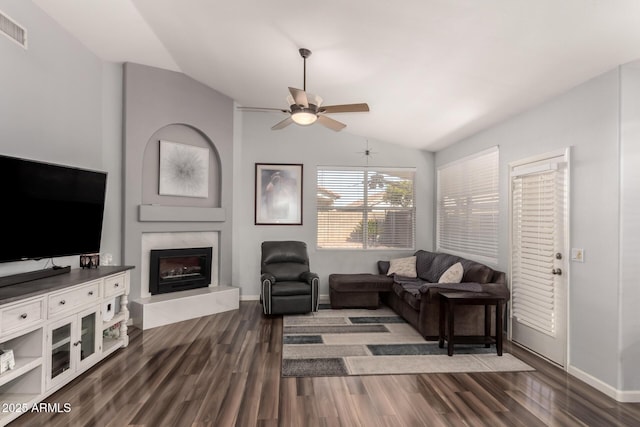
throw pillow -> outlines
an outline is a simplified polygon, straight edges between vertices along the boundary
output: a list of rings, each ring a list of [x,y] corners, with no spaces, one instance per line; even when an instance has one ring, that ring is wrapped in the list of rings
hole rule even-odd
[[[464,271],[462,264],[459,261],[447,269],[439,278],[438,283],[460,283],[462,279]]]
[[[416,269],[416,256],[402,258],[394,259],[390,260],[390,265],[387,274],[389,276],[395,273],[397,275],[405,277],[413,278],[417,278]]]

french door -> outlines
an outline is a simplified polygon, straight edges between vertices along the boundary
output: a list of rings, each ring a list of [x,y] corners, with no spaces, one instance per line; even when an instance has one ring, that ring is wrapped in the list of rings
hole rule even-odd
[[[528,348],[561,366],[565,366],[567,342],[567,279],[568,225],[568,151],[561,154],[555,153],[511,165],[511,275],[511,301],[510,332],[512,341]]]

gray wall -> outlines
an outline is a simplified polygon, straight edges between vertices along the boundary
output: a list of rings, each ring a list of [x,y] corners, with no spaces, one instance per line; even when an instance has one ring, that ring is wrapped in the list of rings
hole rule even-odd
[[[312,270],[321,277],[320,295],[328,295],[328,275],[334,273],[376,272],[376,260],[405,256],[414,251],[316,250],[316,172],[318,166],[365,166],[367,160],[363,153],[366,146],[366,138],[348,134],[348,128],[337,133],[318,125],[303,128],[294,124],[281,131],[271,131],[270,127],[283,118],[280,114],[237,112],[236,126],[242,133],[235,188],[236,204],[234,219],[236,254],[234,258],[234,284],[241,287],[241,296],[247,299],[259,296],[260,245],[263,240],[301,240],[307,242]],[[303,163],[303,226],[254,225],[255,163]],[[416,195],[417,225],[416,248],[432,249],[433,237],[433,154],[370,139],[369,146],[374,153],[368,161],[371,166],[416,167]],[[348,125],[348,114],[336,118],[344,120]]]
[[[141,234],[146,232],[197,231],[216,231],[220,233],[219,284],[232,284],[231,258],[232,254],[233,178],[233,101],[220,93],[193,80],[183,74],[135,64],[127,63],[124,67],[124,177],[125,186],[123,207],[124,263],[137,267],[141,266]],[[212,178],[211,184],[220,190],[210,191],[209,197],[201,199],[167,196],[157,196],[157,178],[158,140],[165,138],[171,141],[200,146],[210,145],[212,149],[210,163]],[[196,209],[207,207],[226,209],[226,220],[219,222],[187,222],[183,221],[159,222],[139,222],[139,205],[150,203]],[[141,297],[140,272],[138,267],[137,273],[131,274],[131,300]]]
[[[597,77],[546,103],[446,149],[436,154],[436,165],[440,165],[494,145],[500,146],[500,174],[501,220],[499,242],[499,266],[507,272],[509,259],[508,224],[508,163],[558,149],[571,147],[570,229],[571,247],[585,248],[585,263],[570,263],[569,306],[569,367],[576,372],[581,372],[616,390],[628,389],[632,381],[637,390],[640,368],[620,365],[620,334],[627,331],[627,344],[635,342],[636,349],[629,348],[629,355],[637,355],[637,326],[631,329],[620,324],[631,317],[630,313],[620,312],[620,229],[619,182],[621,174],[619,134],[620,79],[617,69]],[[636,379],[622,384],[619,377]],[[637,252],[638,242],[628,242]],[[638,152],[637,148],[627,146],[627,150]],[[634,110],[635,124],[640,117]],[[638,290],[630,291],[637,299]],[[636,334],[634,341],[631,332]]]
[[[120,110],[120,66],[103,63],[30,1],[12,0],[0,0],[0,10],[27,28],[29,49],[25,50],[5,37],[0,35],[0,56],[2,63],[0,71],[0,127],[2,134],[0,142],[0,154],[109,172],[101,252],[111,252],[117,262],[121,257],[120,208],[113,201],[121,198],[120,182],[113,161],[117,166],[121,141]],[[0,276],[39,269],[45,265],[46,260],[0,264]],[[80,266],[78,257],[65,257],[54,261],[60,265]]]
[[[619,355],[620,364],[619,381],[623,390],[640,390],[640,316],[637,311],[640,306],[640,287],[638,283],[640,276],[640,133],[640,61],[621,66],[621,155],[620,248],[621,252],[620,267],[620,332]]]

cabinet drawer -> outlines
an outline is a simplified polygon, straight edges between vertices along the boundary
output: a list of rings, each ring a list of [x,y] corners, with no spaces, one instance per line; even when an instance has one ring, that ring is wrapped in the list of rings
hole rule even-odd
[[[79,288],[49,296],[48,308],[49,316],[53,316],[59,313],[65,312],[71,309],[82,306],[90,303],[100,301],[100,291],[101,281],[96,281]]]
[[[104,296],[107,297],[118,293],[124,291],[125,287],[125,274],[105,278],[104,283]]]
[[[44,298],[38,300],[18,305],[1,310],[0,319],[1,317],[1,334],[5,334],[18,331],[40,322],[44,319]]]

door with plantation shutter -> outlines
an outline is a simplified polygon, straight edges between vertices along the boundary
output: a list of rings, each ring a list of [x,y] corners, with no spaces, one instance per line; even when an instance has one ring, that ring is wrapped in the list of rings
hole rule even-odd
[[[512,293],[511,308],[511,339],[564,367],[566,356],[567,272],[567,255],[568,153],[563,155],[543,157],[530,162],[511,165],[511,289]]]

